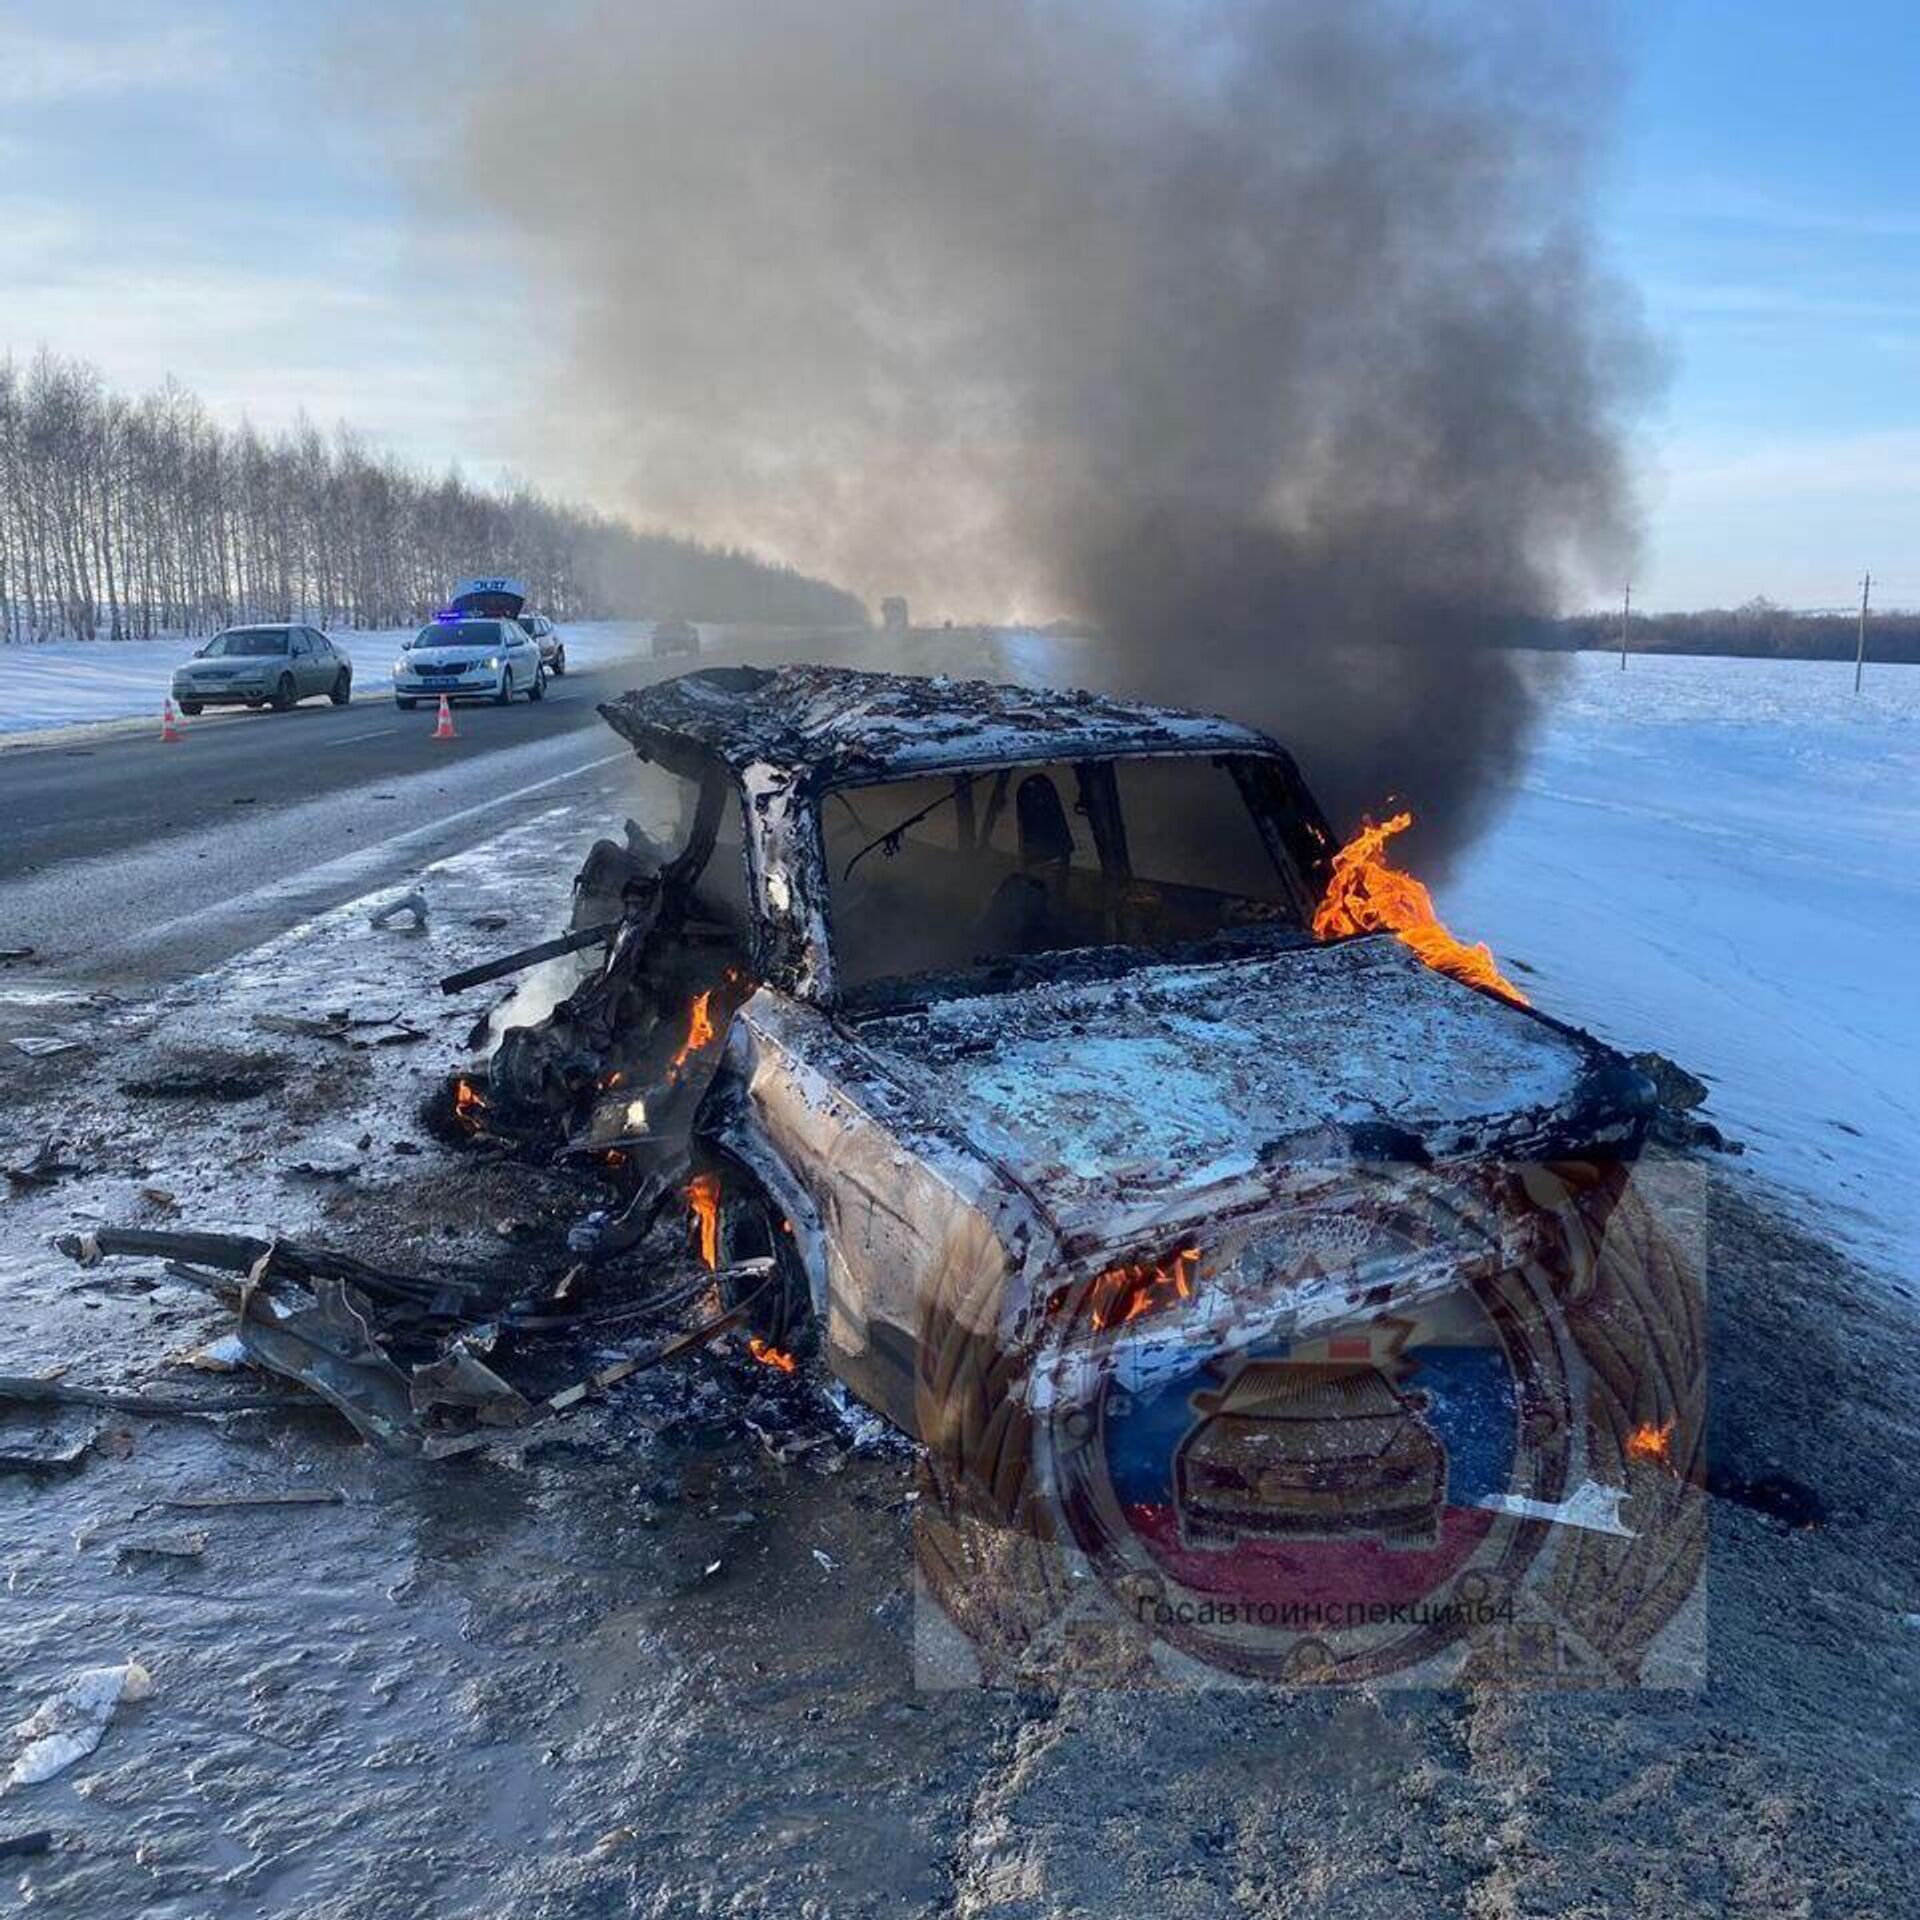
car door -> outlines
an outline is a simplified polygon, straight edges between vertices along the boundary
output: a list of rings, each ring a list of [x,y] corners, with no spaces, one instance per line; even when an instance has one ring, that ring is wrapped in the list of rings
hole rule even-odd
[[[326,660],[324,639],[312,628],[301,628],[297,632],[298,680],[302,696],[325,691],[330,681],[329,665]]]
[[[296,697],[303,697],[314,691],[312,646],[306,629],[297,627],[289,630],[288,670],[293,678]]]

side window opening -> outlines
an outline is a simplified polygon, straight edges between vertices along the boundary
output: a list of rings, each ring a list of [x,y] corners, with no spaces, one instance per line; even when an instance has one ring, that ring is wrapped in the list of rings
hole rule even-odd
[[[1243,782],[1229,759],[1190,755],[1007,768],[834,790],[822,804],[821,827],[828,866],[836,975],[849,990],[875,980],[954,971],[996,959],[1086,947],[1163,947],[1266,924],[1299,925],[1299,886],[1275,863]]]

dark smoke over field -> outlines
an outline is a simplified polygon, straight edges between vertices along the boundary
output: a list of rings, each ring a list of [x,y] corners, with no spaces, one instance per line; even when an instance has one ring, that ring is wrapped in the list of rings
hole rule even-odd
[[[904,589],[924,615],[1073,614],[1115,644],[1111,681],[1262,719],[1288,737],[1342,823],[1398,793],[1424,816],[1428,862],[1458,843],[1524,730],[1530,701],[1511,656],[1488,647],[1512,616],[1553,609],[1566,583],[1618,578],[1632,532],[1616,437],[1642,386],[1639,338],[1585,255],[1583,132],[1596,103],[1574,76],[1606,65],[1547,9],[1485,17],[1381,0],[1286,5],[1276,0],[966,0],[555,0],[489,12],[440,60],[459,119],[427,159],[434,190],[500,220],[529,283],[564,293],[578,328],[559,417],[610,499],[647,519],[761,547],[874,595]]]

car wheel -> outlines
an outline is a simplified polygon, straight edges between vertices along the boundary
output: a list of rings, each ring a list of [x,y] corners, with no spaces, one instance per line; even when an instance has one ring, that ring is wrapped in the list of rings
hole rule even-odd
[[[329,695],[331,703],[338,707],[347,705],[350,699],[351,685],[350,674],[344,669],[337,677]]]
[[[273,698],[273,705],[276,711],[286,711],[293,708],[297,700],[297,695],[294,681],[290,675],[282,675],[278,683]]]
[[[415,710],[418,704],[417,699],[395,695],[395,705],[400,710],[409,712]]]
[[[505,706],[510,703],[514,691],[511,666],[502,667],[500,686],[492,698],[495,705]]]
[[[555,677],[564,677],[567,669],[564,647],[556,652],[552,669]]]
[[[178,704],[180,713],[189,717],[196,717],[203,712],[203,703],[196,701],[181,700]]]
[[[544,700],[546,692],[546,674],[544,666],[536,668],[535,676],[529,691],[529,700],[536,702]]]
[[[747,1260],[772,1255],[776,1269],[771,1281],[748,1292],[735,1293],[730,1282],[724,1304],[728,1308],[746,1306],[750,1328],[771,1345],[787,1350],[805,1345],[812,1311],[809,1290],[792,1237],[756,1183],[734,1162],[725,1158],[719,1163],[720,1199],[716,1246],[722,1270],[732,1268]]]

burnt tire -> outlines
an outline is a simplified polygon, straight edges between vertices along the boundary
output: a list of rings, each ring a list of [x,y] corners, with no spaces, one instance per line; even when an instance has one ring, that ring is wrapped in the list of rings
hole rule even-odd
[[[738,1295],[723,1287],[723,1306],[730,1309],[751,1299],[747,1322],[752,1333],[787,1352],[804,1343],[812,1320],[811,1296],[793,1243],[782,1216],[755,1182],[734,1163],[723,1163],[718,1172],[721,1188],[718,1240],[718,1261],[723,1270],[751,1260],[770,1256],[775,1262],[774,1277],[764,1290]]]

